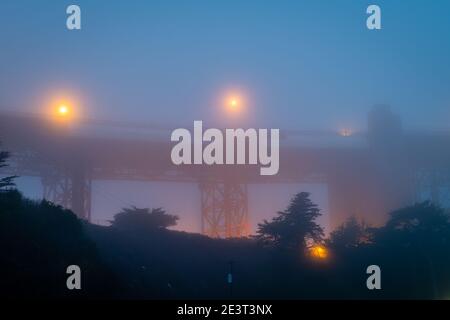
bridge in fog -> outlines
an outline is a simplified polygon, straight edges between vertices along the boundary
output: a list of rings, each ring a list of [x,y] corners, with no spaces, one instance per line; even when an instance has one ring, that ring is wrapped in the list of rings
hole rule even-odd
[[[450,184],[450,132],[404,132],[400,120],[387,109],[379,107],[371,112],[368,119],[368,131],[364,133],[325,131],[280,131],[280,170],[276,176],[260,176],[258,165],[172,165],[170,153],[173,144],[170,140],[170,134],[175,127],[113,121],[81,120],[75,125],[53,123],[41,116],[26,114],[0,113],[0,139],[3,149],[12,152],[8,166],[3,173],[39,177],[43,187],[43,197],[72,210],[81,218],[91,220],[91,185],[93,180],[156,181],[190,182],[198,184],[200,190],[202,233],[215,237],[239,237],[249,234],[247,186],[253,184],[322,182],[328,186],[329,208],[332,227],[336,226],[350,215],[360,216],[370,222],[381,222],[384,214],[390,210],[413,202],[425,194],[433,201],[442,203]]]

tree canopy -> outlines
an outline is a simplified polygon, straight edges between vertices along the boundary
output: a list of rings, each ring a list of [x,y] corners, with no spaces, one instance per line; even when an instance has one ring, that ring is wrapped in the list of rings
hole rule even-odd
[[[372,238],[371,229],[362,221],[360,222],[356,217],[352,216],[347,220],[340,226],[330,234],[328,241],[329,246],[335,249],[345,249],[354,248],[371,242]]]
[[[316,223],[316,219],[321,215],[319,208],[311,201],[307,192],[302,192],[295,195],[286,209],[277,213],[277,216],[270,221],[264,220],[263,223],[258,224],[257,239],[266,244],[290,249],[307,248],[311,242],[317,243],[323,240],[324,233],[322,227]]]
[[[422,247],[428,244],[429,247],[446,246],[450,241],[450,222],[449,215],[440,207],[428,201],[416,204],[390,212],[390,218],[384,227],[377,230],[377,243],[391,243],[409,247],[413,246]]]
[[[15,185],[13,180],[17,177],[15,176],[9,176],[1,178],[0,179],[0,190],[2,190],[6,188],[14,187]],[[6,162],[9,156],[9,153],[4,151],[0,151],[0,169],[5,167],[7,166]]]
[[[138,208],[134,206],[130,208],[123,208],[122,211],[115,215],[113,221],[111,221],[112,226],[124,230],[137,230],[160,229],[165,229],[172,226],[175,226],[179,218],[174,215],[167,214],[164,209],[160,208],[155,208],[151,209],[147,208]]]

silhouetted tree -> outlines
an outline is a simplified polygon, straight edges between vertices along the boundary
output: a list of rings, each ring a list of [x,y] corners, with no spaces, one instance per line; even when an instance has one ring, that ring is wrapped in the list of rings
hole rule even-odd
[[[434,298],[442,298],[442,294],[447,292],[450,285],[450,281],[448,277],[448,271],[450,267],[449,251],[450,237],[450,224],[449,217],[442,208],[427,201],[390,212],[390,218],[384,227],[377,229],[374,240],[376,249],[381,257],[385,257],[383,265],[390,269],[401,267],[402,272],[395,273],[391,276],[399,282],[397,295],[406,295],[404,288],[410,286],[409,291],[420,292],[422,296],[426,296]]]
[[[420,245],[418,246],[431,245],[442,245],[450,243],[450,222],[449,217],[445,210],[427,201],[420,203],[397,210],[390,213],[390,219],[383,228],[379,229],[378,236],[380,241],[407,246]]]
[[[7,188],[14,187],[14,185],[15,185],[13,181],[16,177],[17,176],[9,176],[1,178],[0,179],[0,190]],[[9,153],[4,151],[0,151],[0,169],[3,168],[7,166],[6,161],[8,159],[9,155]]]
[[[364,222],[359,222],[355,216],[351,217],[335,230],[331,233],[328,242],[327,240],[329,246],[336,249],[343,249],[354,248],[371,242],[372,236],[370,229]]]
[[[114,220],[111,222],[113,227],[124,230],[137,230],[160,229],[165,229],[172,226],[176,225],[178,218],[177,216],[168,214],[161,208],[154,208],[150,210],[149,208],[138,208],[134,206],[130,208],[125,208],[119,213],[114,216]]]
[[[295,250],[301,248],[305,249],[310,242],[321,242],[324,234],[322,227],[314,221],[321,215],[319,208],[309,198],[309,193],[305,192],[301,192],[294,196],[286,210],[278,212],[276,217],[269,222],[265,219],[262,224],[258,224],[257,239],[262,243]]]

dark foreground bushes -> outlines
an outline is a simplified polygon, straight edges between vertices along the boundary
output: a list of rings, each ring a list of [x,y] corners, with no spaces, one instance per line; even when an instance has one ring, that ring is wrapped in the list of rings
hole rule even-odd
[[[108,267],[101,261],[94,242],[87,237],[82,223],[71,211],[65,210],[46,201],[37,202],[24,199],[18,191],[1,191],[0,199],[0,296],[7,297],[67,298],[72,297],[107,297],[112,294],[111,287],[117,285]],[[82,273],[82,290],[68,290],[66,286],[66,268],[72,264],[80,266]]]
[[[126,228],[121,223],[114,223],[108,228],[81,222],[72,212],[45,201],[37,202],[25,199],[16,191],[1,191],[0,196],[0,297],[5,298],[110,298],[133,299],[215,299],[220,298],[329,299],[408,299],[441,299],[450,297],[450,231],[448,217],[442,209],[429,203],[422,203],[393,212],[387,224],[379,228],[371,228],[353,219],[334,232],[324,243],[329,253],[326,259],[313,259],[305,253],[305,248],[295,248],[292,241],[284,247],[285,240],[271,245],[263,244],[255,238],[227,240],[211,239],[200,235],[167,230],[156,218],[164,214],[159,211],[142,211],[141,214],[152,214],[152,219],[143,219],[134,212],[133,220],[127,219]],[[68,290],[66,286],[66,267],[73,264],[80,266],[82,273],[82,290]],[[381,290],[368,290],[366,286],[366,270],[369,265],[378,265],[381,269]],[[233,268],[233,286],[228,285],[227,275]],[[140,221],[134,227],[132,220]],[[276,233],[278,239],[284,232]],[[288,237],[293,238],[292,229]]]

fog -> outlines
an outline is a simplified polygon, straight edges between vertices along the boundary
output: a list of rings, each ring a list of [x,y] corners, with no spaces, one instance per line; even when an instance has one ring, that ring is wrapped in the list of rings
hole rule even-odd
[[[448,3],[410,1],[408,11],[401,2],[382,1],[384,28],[376,34],[365,29],[365,1],[339,2],[289,2],[280,7],[276,2],[244,1],[197,1],[189,6],[180,0],[169,4],[164,1],[136,2],[115,1],[106,5],[91,1],[78,1],[83,13],[83,28],[78,32],[69,32],[65,27],[64,6],[51,1],[10,1],[2,4],[0,37],[5,44],[0,53],[0,111],[9,113],[40,114],[45,116],[48,106],[59,99],[71,101],[80,118],[107,122],[127,122],[127,128],[92,124],[75,131],[74,136],[114,139],[122,151],[132,147],[130,140],[157,140],[169,144],[170,130],[156,133],[136,129],[137,123],[171,128],[192,126],[193,120],[202,120],[208,127],[227,128],[277,128],[281,131],[280,180],[261,183],[249,178],[248,205],[251,233],[258,223],[284,209],[293,193],[308,190],[323,212],[322,223],[328,232],[348,215],[358,215],[375,224],[383,222],[389,210],[418,200],[431,199],[443,205],[448,204],[448,153],[442,146],[448,139],[450,111],[450,66],[447,62],[450,53],[449,34]],[[201,195],[197,181],[163,181],[159,178],[143,178],[130,181],[123,177],[107,180],[106,175],[92,181],[92,206],[91,221],[105,225],[123,206],[162,207],[182,218],[176,228],[200,233]],[[25,172],[18,172],[22,177],[18,183],[19,189],[34,198],[42,198],[43,190],[39,178],[27,178]],[[153,157],[141,158],[131,152],[120,156],[139,166],[152,165]],[[232,114],[226,111],[227,98],[238,97],[242,104],[240,112]],[[168,150],[149,149],[145,151],[168,162]],[[5,141],[5,146],[14,146],[14,141]],[[63,159],[71,154],[59,154]]]

